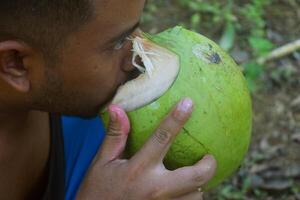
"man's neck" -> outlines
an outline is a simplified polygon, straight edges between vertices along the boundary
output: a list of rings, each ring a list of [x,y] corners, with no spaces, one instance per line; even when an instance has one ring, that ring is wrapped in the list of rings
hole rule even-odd
[[[39,139],[47,134],[49,135],[49,118],[48,114],[36,111],[25,111],[23,112],[18,112],[0,113],[0,161],[1,159],[1,153],[6,153],[10,149],[16,148],[20,150],[20,148],[28,142],[35,138]]]
[[[23,135],[29,131],[27,129],[33,126],[34,125],[29,122],[34,118],[34,115],[38,114],[35,112],[26,111],[6,112],[1,112],[0,110],[0,139],[3,137],[7,137],[11,138],[18,137],[18,136]]]
[[[20,112],[0,113],[0,190],[0,199],[15,199],[24,198],[37,190],[41,181],[45,176],[50,147],[50,139],[49,114],[36,111],[28,111],[26,112]],[[8,195],[3,197],[1,194]]]

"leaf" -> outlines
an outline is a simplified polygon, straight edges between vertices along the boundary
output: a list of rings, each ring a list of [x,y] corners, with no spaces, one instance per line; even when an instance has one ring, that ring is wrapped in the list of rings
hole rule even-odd
[[[254,80],[247,77],[246,76],[246,80],[247,82],[248,88],[252,93],[256,92],[258,88],[255,81]]]
[[[253,80],[255,80],[259,78],[263,73],[263,69],[262,66],[255,62],[249,62],[244,65],[244,70],[245,76]]]
[[[248,86],[248,87],[251,92],[255,92],[259,87],[257,82],[258,78],[262,75],[264,71],[262,66],[255,62],[251,62],[244,64],[244,72]]]
[[[264,38],[260,37],[250,37],[249,40],[250,45],[254,51],[254,55],[257,56],[263,56],[267,54],[269,52],[274,48],[274,44],[270,41]]]
[[[196,14],[192,15],[191,20],[191,25],[194,30],[197,30],[198,25],[199,25],[201,20],[201,16],[200,13],[194,13]]]
[[[219,43],[222,48],[227,51],[228,51],[232,48],[234,43],[235,37],[236,31],[235,33],[235,28],[232,22],[228,22],[222,36],[220,41]]]
[[[193,11],[204,13],[211,13],[216,15],[220,15],[221,13],[221,11],[219,7],[219,4],[214,3],[210,3],[193,1],[188,1],[188,2],[184,4],[188,5],[189,9]]]

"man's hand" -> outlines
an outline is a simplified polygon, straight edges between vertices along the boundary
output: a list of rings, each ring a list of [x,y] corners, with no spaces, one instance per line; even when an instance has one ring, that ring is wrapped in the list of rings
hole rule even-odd
[[[202,199],[202,194],[199,189],[212,178],[216,167],[216,162],[212,156],[206,156],[193,166],[180,168],[174,171],[170,171],[165,168],[163,164],[163,159],[176,135],[187,121],[192,112],[192,101],[187,98],[181,101],[170,113],[155,132],[152,137],[148,140],[140,151],[129,160],[122,159],[121,156],[125,147],[130,127],[126,113],[122,109],[115,105],[109,106],[110,119],[110,123],[107,135],[77,195],[77,200],[166,200],[170,199],[179,200],[197,200]]]

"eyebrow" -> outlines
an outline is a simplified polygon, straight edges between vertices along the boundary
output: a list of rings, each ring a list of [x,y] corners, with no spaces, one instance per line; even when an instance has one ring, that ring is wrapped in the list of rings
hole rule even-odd
[[[129,36],[130,35],[140,26],[140,22],[139,21],[131,27],[126,30],[120,34],[112,38],[110,41],[112,43],[116,42],[124,38]]]

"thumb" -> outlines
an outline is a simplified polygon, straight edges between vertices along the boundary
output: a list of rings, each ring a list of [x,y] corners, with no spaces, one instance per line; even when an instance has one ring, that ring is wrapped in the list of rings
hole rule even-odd
[[[120,158],[125,148],[130,126],[129,120],[124,110],[118,106],[116,105],[110,105],[108,109],[109,115],[110,117],[109,124],[106,135],[99,153],[100,158],[98,158],[102,161],[107,162]]]

